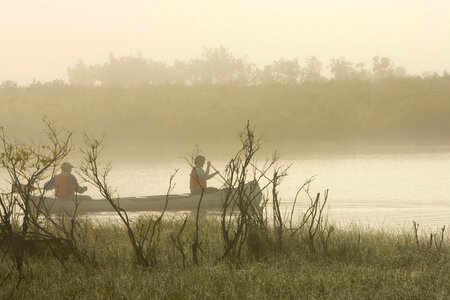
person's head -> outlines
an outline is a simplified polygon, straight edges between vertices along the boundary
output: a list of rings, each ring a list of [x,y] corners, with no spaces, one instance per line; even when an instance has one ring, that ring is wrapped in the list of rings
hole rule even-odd
[[[68,162],[64,162],[61,166],[61,170],[64,172],[71,173],[73,166]]]
[[[204,164],[206,159],[204,156],[200,155],[198,155],[197,157],[196,155],[194,162],[195,166],[199,167],[203,167]]]

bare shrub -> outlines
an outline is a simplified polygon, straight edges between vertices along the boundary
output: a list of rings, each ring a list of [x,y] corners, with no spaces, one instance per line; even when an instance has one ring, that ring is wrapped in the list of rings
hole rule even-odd
[[[248,122],[244,131],[239,134],[239,138],[241,145],[240,149],[227,165],[224,174],[224,182],[223,203],[221,215],[221,229],[224,246],[222,259],[229,258],[239,264],[243,247],[246,246],[250,255],[261,256],[264,251],[258,245],[267,248],[275,244],[269,240],[272,236],[266,214],[269,197],[263,197],[272,184],[272,192],[274,214],[274,223],[276,227],[279,249],[282,245],[283,222],[279,205],[277,187],[286,173],[287,168],[278,168],[279,155],[275,152],[271,159],[267,159],[261,168],[259,167],[255,156],[260,149],[261,143],[261,137],[255,137],[254,130]],[[268,173],[273,168],[274,174],[271,178]]]
[[[181,237],[186,227],[187,222],[188,220],[188,216],[186,215],[183,220],[182,224],[176,236],[172,235],[170,237],[173,245],[180,253],[182,259],[182,263],[183,269],[185,268],[186,260],[186,255],[184,247],[184,243]]]
[[[300,188],[297,193],[294,200],[293,207],[291,212],[290,225],[291,236],[298,234],[300,235],[304,242],[306,242],[310,250],[315,254],[317,250],[317,246],[319,243],[326,252],[327,250],[328,242],[334,229],[334,227],[329,224],[327,216],[324,211],[328,198],[328,190],[326,190],[322,198],[320,193],[317,193],[314,199],[310,192],[310,185],[314,178],[314,177],[306,180],[304,184]],[[309,205],[308,207],[301,217],[298,225],[294,226],[292,221],[298,196],[303,191],[309,201]]]
[[[280,200],[278,188],[282,181],[285,176],[287,176],[287,168],[278,167],[273,171],[272,184],[272,201],[273,221],[273,225],[277,238],[277,245],[280,250],[283,245],[283,233],[285,230],[285,225],[286,221],[285,214],[282,214],[282,211],[280,207],[281,203],[281,198]]]
[[[77,217],[77,208],[70,214],[64,213],[59,216],[50,215],[51,207],[51,202],[45,194],[45,190],[40,185],[42,181],[54,175],[56,167],[67,157],[71,150],[71,141],[72,133],[56,129],[53,123],[44,117],[43,121],[47,129],[46,134],[47,142],[43,144],[36,144],[32,142],[26,143],[16,139],[10,139],[1,127],[0,132],[0,165],[7,171],[11,192],[3,191],[0,195],[0,246],[5,252],[5,256],[10,257],[15,268],[19,273],[20,279],[24,274],[24,265],[30,255],[37,255],[51,252],[62,264],[69,255],[77,257],[80,261],[84,261],[86,252],[80,244],[86,241],[87,230],[88,226]]]
[[[247,249],[249,255],[260,259],[267,250],[279,250],[283,248],[284,235],[287,230],[292,238],[298,233],[306,243],[312,252],[316,252],[318,244],[327,252],[328,243],[334,229],[329,223],[324,210],[328,199],[328,189],[322,198],[319,193],[313,199],[309,190],[313,177],[305,181],[298,191],[293,202],[291,214],[282,206],[279,194],[279,187],[285,177],[290,166],[279,166],[280,156],[276,151],[270,159],[266,159],[263,165],[259,168],[256,156],[261,146],[261,136],[255,136],[254,129],[247,121],[245,129],[239,135],[241,147],[226,166],[222,176],[223,186],[220,192],[222,197],[222,207],[220,219],[223,245],[222,260],[228,259],[239,264],[243,248]],[[196,214],[196,226],[192,248],[194,264],[198,264],[199,234],[198,216],[201,212],[201,205],[204,195],[203,188],[199,198]],[[298,199],[302,191],[306,194],[310,202],[308,208],[301,218],[299,224],[294,226],[293,220]],[[200,153],[196,147],[191,155],[183,157],[191,167],[194,167],[193,159]],[[273,222],[268,221],[268,210],[272,211]],[[269,175],[272,169],[273,174]]]
[[[166,194],[165,205],[162,211],[156,219],[150,218],[144,222],[134,223],[129,217],[126,211],[120,205],[120,198],[116,190],[112,189],[107,180],[111,167],[110,163],[101,168],[99,164],[100,155],[103,149],[103,139],[97,139],[84,134],[83,142],[86,148],[82,150],[83,156],[82,165],[80,169],[80,174],[84,180],[94,185],[113,208],[126,228],[129,239],[137,260],[137,264],[147,268],[151,268],[155,266],[157,262],[156,251],[159,245],[160,239],[161,224],[168,205],[169,196],[175,186],[173,183],[173,179],[178,170],[177,170],[170,176],[168,189]]]

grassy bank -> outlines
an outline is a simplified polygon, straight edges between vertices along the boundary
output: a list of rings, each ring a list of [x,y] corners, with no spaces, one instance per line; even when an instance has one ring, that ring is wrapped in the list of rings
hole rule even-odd
[[[32,255],[26,268],[25,276],[17,288],[18,274],[13,272],[4,282],[0,289],[0,298],[33,299],[147,299],[151,298],[182,299],[214,298],[239,299],[243,298],[260,299],[284,298],[327,299],[448,299],[450,295],[450,252],[445,240],[439,248],[439,235],[434,236],[437,242],[430,245],[428,235],[416,238],[413,230],[401,233],[361,230],[356,227],[343,230],[335,229],[326,246],[318,246],[315,254],[308,246],[302,234],[290,235],[286,230],[280,249],[273,231],[255,231],[246,243],[239,261],[231,259],[221,260],[224,245],[221,236],[220,223],[214,219],[201,219],[200,224],[201,250],[199,256],[199,265],[195,266],[192,261],[191,246],[195,230],[195,220],[189,219],[180,240],[186,259],[184,266],[181,253],[172,242],[178,233],[182,221],[168,220],[162,223],[160,239],[156,254],[157,262],[150,270],[136,265],[135,258],[124,227],[118,223],[96,224],[90,223],[82,247],[87,259],[82,262],[70,256],[64,258],[63,265],[50,253]],[[11,267],[7,259],[0,262],[0,272],[3,276],[9,273]],[[140,222],[151,222],[151,218],[143,217]]]

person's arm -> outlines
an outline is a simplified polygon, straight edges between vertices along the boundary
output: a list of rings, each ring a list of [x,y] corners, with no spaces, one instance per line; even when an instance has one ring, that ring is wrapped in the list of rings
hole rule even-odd
[[[78,183],[76,177],[72,174],[70,174],[70,176],[73,182],[75,189],[76,192],[80,194],[84,193],[87,189],[86,185],[85,187],[81,187]]]
[[[52,177],[49,181],[44,184],[44,190],[51,190],[55,188],[54,181],[54,177]]]
[[[196,176],[197,174],[198,178],[206,179],[207,180],[211,178],[217,174],[217,172],[211,174],[207,173],[209,172],[209,164],[207,167],[207,172],[203,171],[204,170],[198,167],[195,168]]]
[[[209,177],[207,179],[211,178],[216,175],[220,173],[216,170],[217,171],[211,174],[209,172],[211,164],[208,160],[207,166],[207,170],[206,172]]]

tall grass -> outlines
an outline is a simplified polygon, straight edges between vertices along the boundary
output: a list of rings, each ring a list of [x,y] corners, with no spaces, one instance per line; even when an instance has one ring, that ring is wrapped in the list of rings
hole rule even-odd
[[[285,239],[281,250],[275,246],[277,237],[273,231],[253,238],[254,245],[245,248],[242,262],[238,268],[220,259],[223,242],[220,236],[220,221],[213,218],[201,219],[201,264],[197,267],[188,255],[184,268],[180,253],[172,244],[170,237],[176,234],[183,219],[175,219],[163,221],[158,263],[151,272],[137,265],[133,251],[129,244],[126,230],[117,223],[91,224],[86,249],[96,256],[97,266],[81,266],[75,258],[69,258],[62,266],[53,256],[43,254],[31,258],[28,265],[29,274],[15,290],[16,274],[6,279],[0,290],[0,297],[5,298],[11,296],[17,299],[53,299],[57,298],[94,299],[137,299],[154,298],[187,299],[210,298],[250,298],[254,299],[283,298],[327,298],[331,299],[372,298],[447,299],[450,295],[450,252],[446,243],[439,251],[435,246],[428,247],[428,236],[420,236],[420,246],[416,245],[413,230],[395,234],[381,231],[362,231],[357,228],[335,229],[335,235],[330,239],[327,251],[312,252],[299,235]],[[195,230],[195,221],[189,219],[181,242],[186,248],[193,241]],[[8,262],[3,260],[0,266],[3,275],[8,270]],[[138,222],[149,222],[151,218],[143,216]]]

